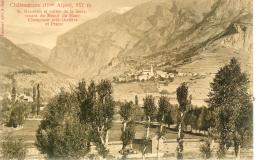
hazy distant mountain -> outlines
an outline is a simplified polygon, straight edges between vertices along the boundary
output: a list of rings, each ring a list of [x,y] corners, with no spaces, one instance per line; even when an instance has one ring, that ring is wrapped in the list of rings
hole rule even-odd
[[[25,69],[43,70],[48,71],[53,71],[53,70],[42,62],[37,58],[31,55],[22,49],[17,46],[13,43],[4,37],[1,36],[0,39],[0,60],[1,72],[11,71]]]
[[[32,91],[32,86],[36,83],[40,83],[43,97],[47,98],[52,96],[60,91],[60,87],[68,87],[74,81],[71,79],[69,77],[49,67],[37,58],[31,55],[22,49],[17,46],[9,40],[1,36],[0,39],[0,93],[11,92],[11,86],[12,82],[9,76],[4,75],[16,73],[14,76],[15,80],[16,78],[17,92],[21,93],[25,90]],[[31,74],[27,74],[31,71],[36,71]]]
[[[222,63],[227,62],[237,51],[245,55],[237,54],[238,57],[249,55],[252,47],[252,2],[248,0],[190,0],[186,1],[178,0],[173,1],[168,0],[162,1],[153,1],[139,5],[122,14],[110,11],[103,14],[97,18],[88,21],[58,37],[57,43],[50,56],[48,64],[58,70],[74,76],[87,78],[100,77],[111,78],[112,76],[121,74],[129,70],[137,70],[143,66],[153,64],[161,68],[170,67],[179,67],[188,59],[192,58],[196,61],[199,61],[198,55],[203,54],[206,58],[206,53],[220,51],[224,53],[219,55],[223,58]],[[224,58],[225,53],[227,55],[225,59]],[[220,66],[221,63],[214,66]]]
[[[28,53],[35,57],[36,57],[41,60],[41,61],[45,63],[48,60],[50,53],[51,50],[50,49],[36,44],[30,43],[27,43],[23,44],[19,44],[17,45]]]
[[[20,48],[12,42],[6,38],[1,36],[0,39],[0,73],[4,73],[22,70],[25,69],[29,69],[37,71],[47,71],[52,73],[56,75],[57,76],[64,77],[68,77],[68,76],[60,72],[59,72],[45,64],[42,61],[28,53],[24,50]]]

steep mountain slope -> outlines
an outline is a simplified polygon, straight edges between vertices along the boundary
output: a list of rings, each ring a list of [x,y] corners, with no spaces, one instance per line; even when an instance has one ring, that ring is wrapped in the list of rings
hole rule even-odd
[[[175,18],[171,14],[170,7],[171,1],[152,1],[154,2],[144,3],[121,15],[113,12],[107,12],[95,19],[88,21],[66,33],[58,38],[56,47],[52,51],[49,62],[50,66],[56,68],[61,71],[63,70],[70,74],[78,76],[83,75],[93,76],[97,74],[99,69],[104,65],[107,65],[114,58],[121,56],[122,58],[126,56],[141,56],[148,55],[153,52],[148,52],[142,53],[143,48],[132,50],[134,48],[142,41],[149,43],[153,42],[162,35],[166,35],[167,33],[162,34],[163,27],[169,25],[170,21]],[[194,21],[190,18],[185,23],[191,23],[188,21]]]
[[[13,78],[16,81],[17,93],[22,93],[27,90],[28,91],[32,91],[32,86],[37,83],[40,83],[42,92],[43,98],[50,97],[59,92],[60,87],[69,87],[69,83],[74,81],[67,76],[49,67],[42,62],[37,58],[29,54],[4,37],[0,37],[0,96],[11,91],[12,84]]]
[[[49,57],[51,51],[50,49],[36,44],[30,43],[27,43],[23,44],[19,44],[17,45],[31,55],[39,59],[43,62],[46,63]]]
[[[4,68],[7,70],[3,70],[1,69],[0,72],[5,72],[8,70],[13,71],[13,70],[30,69],[38,70],[51,71],[55,71],[49,67],[41,62],[39,59],[29,54],[4,37],[1,36],[0,39],[0,64],[1,68]]]
[[[130,70],[134,72],[146,65],[153,64],[159,68],[174,67],[179,67],[185,64],[186,60],[196,56],[202,53],[210,52],[213,48],[222,46],[244,52],[244,55],[250,54],[252,41],[251,37],[252,26],[251,18],[252,16],[251,11],[252,3],[248,0],[190,0],[186,1],[178,0],[165,0],[163,1],[152,1],[138,6],[122,14],[111,12],[107,12],[95,19],[89,21],[60,36],[57,41],[57,45],[52,51],[48,64],[56,69],[77,77],[94,78],[112,78],[112,76],[121,74]]]
[[[214,72],[219,69],[219,67],[227,63],[231,57],[237,57],[246,71],[251,75],[252,71],[252,12],[252,5],[250,1],[243,0],[239,1],[230,0],[224,1],[219,0],[212,3],[211,8],[208,12],[203,13],[203,17],[199,22],[189,26],[187,29],[172,31],[166,34],[165,43],[160,46],[151,48],[152,44],[148,44],[143,40],[135,47],[131,50],[140,50],[144,48],[148,48],[150,54],[149,56],[141,57],[137,60],[133,58],[125,59],[123,65],[121,63],[117,66],[112,67],[104,66],[99,74],[99,77],[107,76],[110,78],[110,73],[117,73],[122,70],[133,70],[137,68],[139,69],[148,64],[153,64],[154,66],[158,66],[157,69],[173,68],[178,70],[180,66],[184,66],[195,61],[195,63],[200,64],[199,58],[194,58],[203,53],[204,60],[205,58],[210,56],[211,51],[215,52],[215,57],[219,56],[224,60],[220,63],[213,63]],[[178,11],[178,20],[184,19],[184,16],[180,15],[182,9],[177,8],[177,4],[173,4],[174,11]],[[154,46],[161,42],[161,37],[155,39],[153,44]],[[202,68],[206,68],[206,64],[202,66],[198,65],[200,72],[205,72]],[[166,27],[170,30],[170,25],[177,26],[173,23]],[[218,49],[217,48],[223,47],[227,49]],[[189,73],[195,70],[189,69]],[[142,53],[146,51],[141,51],[137,53]],[[218,50],[220,53],[216,54]],[[212,62],[214,60],[209,58]]]

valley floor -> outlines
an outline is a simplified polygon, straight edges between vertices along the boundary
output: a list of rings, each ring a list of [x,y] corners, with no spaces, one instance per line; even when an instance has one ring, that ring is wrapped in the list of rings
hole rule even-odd
[[[25,141],[27,145],[28,150],[28,154],[26,159],[36,159],[34,160],[46,159],[46,156],[41,154],[34,145],[35,139],[36,139],[35,134],[37,129],[40,122],[39,120],[26,120],[25,124],[24,124],[23,128],[13,129],[15,128],[2,127],[0,131],[0,137],[4,137],[6,135],[13,135],[16,137],[22,137]],[[201,139],[205,138],[202,135],[185,133],[184,142],[184,155],[185,159],[199,159],[201,158],[199,150],[200,144],[202,143]],[[177,132],[173,129],[167,129],[166,138],[162,149],[161,149],[163,153],[160,153],[161,159],[165,160],[170,159],[176,159],[176,152],[175,152],[177,145],[176,136],[177,138]],[[110,132],[109,144],[110,148],[110,154],[116,159],[115,157],[120,157],[119,151],[122,146],[120,139],[121,129],[122,125],[120,121],[115,121]],[[253,154],[252,150],[243,150],[241,153],[241,159],[252,159],[252,154]],[[136,128],[136,135],[140,136],[144,135],[145,129],[143,125],[137,123]],[[234,153],[233,149],[230,149],[227,154],[226,159],[235,159]],[[137,153],[130,156],[129,159],[141,159],[141,153]],[[147,154],[147,159],[156,159],[156,152],[151,154]],[[150,130],[151,134],[150,137],[154,136],[158,128],[152,127]],[[214,150],[213,157],[215,157],[216,153]]]

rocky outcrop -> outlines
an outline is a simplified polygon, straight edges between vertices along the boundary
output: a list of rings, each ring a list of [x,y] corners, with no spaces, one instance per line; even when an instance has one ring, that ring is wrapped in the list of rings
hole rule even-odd
[[[228,36],[227,36],[223,39],[222,40],[221,44],[226,47],[230,47],[235,49],[237,50],[241,50],[247,53],[247,54],[252,53],[252,38],[252,24],[250,23],[234,23],[233,25],[232,23],[231,29],[234,33]]]

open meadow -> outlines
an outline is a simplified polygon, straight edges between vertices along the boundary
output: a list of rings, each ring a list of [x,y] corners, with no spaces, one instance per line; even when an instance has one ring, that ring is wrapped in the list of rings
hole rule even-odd
[[[26,120],[24,124],[23,128],[11,128],[7,127],[1,128],[0,133],[0,137],[4,137],[8,135],[12,135],[18,138],[23,138],[27,147],[29,151],[27,159],[37,159],[37,160],[46,158],[46,156],[41,154],[34,145],[36,139],[35,134],[37,129],[40,122],[39,120]],[[199,148],[202,142],[201,140],[206,136],[197,134],[185,133],[184,140],[185,138],[185,159],[201,159]],[[176,159],[176,151],[175,151],[177,144],[176,137],[177,139],[177,131],[174,129],[167,129],[165,137],[166,139],[163,151],[164,151],[164,156],[159,159],[166,160]],[[116,159],[115,157],[119,155],[119,151],[122,146],[120,140],[122,123],[118,121],[114,122],[110,131],[110,138],[109,138],[111,149],[111,154],[110,159]],[[144,137],[145,131],[145,127],[141,124],[136,124],[136,128],[135,128],[137,136]],[[252,151],[248,149],[241,152],[241,159],[248,159],[252,158]],[[233,149],[230,149],[227,154],[225,159],[234,160],[235,158]],[[150,128],[150,132],[151,137],[155,136],[157,129],[156,125]],[[129,158],[127,159],[142,159],[140,154],[136,154],[135,157]],[[152,158],[152,154],[148,154],[146,159],[152,160],[157,158]],[[216,159],[216,151],[214,151],[213,154]]]

